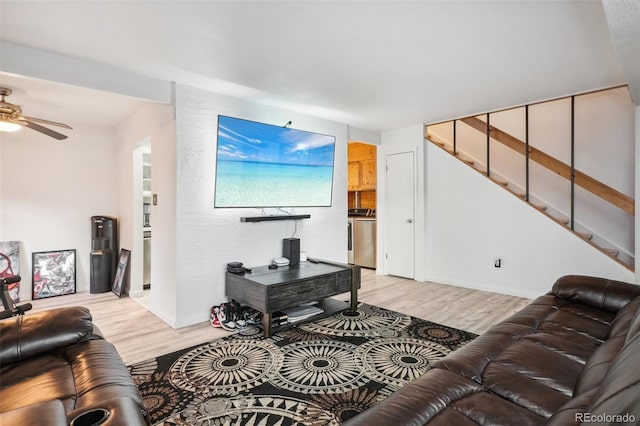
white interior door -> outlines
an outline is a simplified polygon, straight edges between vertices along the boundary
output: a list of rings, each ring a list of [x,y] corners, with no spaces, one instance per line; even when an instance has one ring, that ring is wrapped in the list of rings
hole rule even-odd
[[[414,260],[415,256],[414,207],[415,182],[414,173],[414,152],[409,152],[386,155],[386,209],[387,213],[386,226],[387,232],[385,245],[386,249],[385,256],[387,268],[387,274],[409,278],[414,278]]]

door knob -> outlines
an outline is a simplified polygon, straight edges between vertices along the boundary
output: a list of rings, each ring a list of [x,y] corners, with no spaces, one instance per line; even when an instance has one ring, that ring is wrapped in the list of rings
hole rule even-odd
[[[406,222],[409,223],[413,223],[413,220],[410,218],[409,220],[408,218]]]

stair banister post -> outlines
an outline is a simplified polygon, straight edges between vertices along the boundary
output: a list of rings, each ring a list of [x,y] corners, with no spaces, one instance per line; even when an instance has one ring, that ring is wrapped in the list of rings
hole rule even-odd
[[[457,155],[457,138],[456,131],[457,119],[454,119],[453,122],[453,155]]]
[[[486,162],[487,170],[486,175],[490,177],[490,115],[488,112],[486,115],[486,151],[487,149],[486,156]]]
[[[571,151],[570,178],[571,184],[571,210],[570,227],[573,231],[574,229],[575,203],[575,157],[574,159],[575,143],[574,121],[575,115],[575,96],[571,96],[571,114],[570,121],[571,119],[570,127],[571,131],[570,135]]]
[[[528,203],[530,199],[529,192],[530,194],[529,171],[529,105],[525,105],[525,198]]]

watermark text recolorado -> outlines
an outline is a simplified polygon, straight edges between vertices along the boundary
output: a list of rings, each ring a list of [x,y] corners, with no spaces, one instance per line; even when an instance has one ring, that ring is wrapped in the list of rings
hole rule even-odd
[[[631,424],[635,424],[637,418],[632,414],[627,413],[625,414],[607,414],[575,413],[575,422],[586,423],[609,423],[624,424],[626,423]]]

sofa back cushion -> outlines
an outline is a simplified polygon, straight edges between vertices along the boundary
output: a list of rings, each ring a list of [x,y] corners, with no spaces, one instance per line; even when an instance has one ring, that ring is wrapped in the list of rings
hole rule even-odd
[[[607,339],[619,336],[626,336],[632,327],[637,331],[640,327],[640,323],[638,315],[640,311],[640,296],[632,300],[616,313],[615,317],[609,327]],[[636,323],[635,327],[631,325],[635,322]]]
[[[640,422],[640,370],[639,366],[640,352],[640,334],[636,334],[632,339],[626,342],[621,350],[612,362],[590,404],[586,407],[585,412],[593,416],[603,415],[614,416],[633,416],[633,421],[623,420],[610,419],[609,423],[631,423]]]
[[[91,314],[88,309],[81,307],[69,307],[27,314],[23,316],[5,319],[0,321],[0,366],[4,366],[69,346],[91,337],[93,329]]]
[[[600,386],[610,367],[612,362],[616,357],[624,345],[625,341],[625,334],[609,339],[599,346],[586,363],[576,383],[574,390],[574,397],[596,388]]]
[[[552,289],[552,293],[556,296],[561,298],[578,302],[607,311],[616,313],[621,309],[631,300],[637,297],[640,291],[640,286],[634,284],[594,277],[577,275],[568,275],[562,277],[557,280]]]
[[[620,309],[611,323],[608,333],[608,337],[593,353],[587,361],[576,384],[574,391],[574,396],[576,396],[600,386],[611,365],[625,345],[630,340],[630,336],[637,335],[640,329],[640,297],[637,297]]]
[[[633,301],[637,303],[638,307],[635,315],[629,324],[626,334],[626,338],[625,342],[628,342],[633,339],[640,334],[640,297]]]

